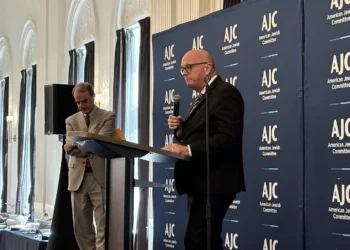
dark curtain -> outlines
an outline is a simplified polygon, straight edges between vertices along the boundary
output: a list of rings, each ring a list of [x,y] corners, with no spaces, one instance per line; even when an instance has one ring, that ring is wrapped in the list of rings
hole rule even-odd
[[[47,250],[79,250],[74,234],[73,221],[72,209],[71,202],[71,193],[67,190],[68,186],[68,156],[64,150],[64,146],[66,137],[64,136],[60,139],[62,139],[61,163],[59,180],[57,190],[55,203],[52,223],[51,226],[51,232],[48,243]],[[77,83],[76,56],[76,51],[72,49],[69,53],[70,57],[69,72],[68,81],[69,85],[74,85]]]
[[[68,84],[71,85],[75,85],[77,81],[77,73],[76,66],[77,56],[76,51],[77,50],[73,49],[69,51],[70,61],[69,65],[69,69]]]
[[[121,29],[116,31],[116,35],[117,39],[115,47],[114,64],[113,94],[113,110],[116,114],[116,127],[120,129],[124,132],[125,130],[125,103],[126,81],[126,43],[125,30]],[[108,161],[106,165],[106,193],[105,191],[106,199],[106,209],[109,205],[110,187],[110,161]],[[109,211],[107,208],[105,212],[106,240],[106,246],[108,245],[109,225]]]
[[[51,228],[51,232],[48,243],[47,250],[79,250],[75,237],[74,233],[70,191],[67,190],[68,184],[68,165],[67,156],[64,150],[65,136],[63,138],[62,151],[61,164],[59,180],[54,210],[52,223]]]
[[[30,176],[31,188],[28,199],[29,207],[30,209],[31,219],[34,219],[34,200],[35,178],[35,142],[36,138],[35,133],[35,125],[36,103],[36,97],[37,75],[37,69],[36,65],[32,65],[32,77],[31,88],[32,88],[30,104],[31,106],[31,110],[30,119],[31,121],[30,128]]]
[[[227,8],[234,6],[246,0],[240,1],[242,0],[224,0],[223,3],[223,7],[224,9]]]
[[[117,36],[117,40],[115,50],[114,73],[114,90],[113,94],[114,110],[116,113],[116,127],[122,129],[120,130],[125,131],[125,103],[126,99],[125,95],[126,91],[126,38],[124,28],[116,31]]]
[[[7,137],[7,133],[8,129],[6,117],[9,115],[8,109],[9,103],[9,77],[6,77],[5,79],[3,103],[0,105],[3,105],[3,117],[1,117],[3,125],[3,134],[1,135],[2,139],[1,142],[2,144],[3,154],[1,157],[2,164],[3,168],[2,169],[3,177],[2,181],[3,185],[2,193],[0,194],[1,196],[2,201],[1,208],[1,212],[6,212],[7,210],[6,204],[7,200],[7,189],[8,177],[7,179],[8,173],[8,142],[12,139]]]
[[[23,171],[22,158],[24,135],[24,129],[25,107],[26,85],[26,70],[22,70],[21,73],[22,76],[20,86],[20,97],[19,104],[18,125],[18,164],[17,162],[18,170],[17,174],[18,176],[17,184],[16,205],[16,214],[20,214],[22,212],[21,209],[21,202],[22,204],[21,198],[22,190],[21,183],[23,182],[22,177],[23,179]]]
[[[93,41],[86,44],[85,43],[86,52],[86,56],[84,70],[84,81],[90,83],[93,87],[94,85],[94,72],[95,54],[95,48],[94,41]]]
[[[150,95],[150,18],[148,17],[139,21],[141,39],[140,44],[139,67],[139,123],[138,128],[139,138],[139,144],[145,145],[149,145],[149,137]],[[147,188],[140,191],[139,209],[137,218],[137,224],[138,230],[136,230],[135,239],[135,250],[147,250],[148,248],[147,232],[148,218],[148,203],[149,189]],[[149,181],[149,162],[141,160],[140,159],[138,167],[139,179]]]

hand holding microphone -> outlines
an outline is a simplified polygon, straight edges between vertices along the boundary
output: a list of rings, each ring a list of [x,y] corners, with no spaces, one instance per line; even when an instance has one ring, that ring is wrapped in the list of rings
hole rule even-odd
[[[182,118],[179,114],[180,98],[181,99],[180,95],[175,95],[173,96],[174,104],[174,110],[173,115],[170,115],[168,119],[168,121],[169,129],[170,129],[174,130],[179,128],[181,126],[182,122]]]
[[[179,116],[179,112],[180,100],[181,99],[180,95],[174,95],[173,98],[174,104],[174,108],[173,115],[170,115],[168,119],[168,124],[170,129],[174,130],[175,135],[181,127],[183,121],[181,116]],[[169,151],[176,153],[184,154],[185,155],[189,155],[189,153],[188,146],[183,145],[174,143],[166,146],[161,149]]]

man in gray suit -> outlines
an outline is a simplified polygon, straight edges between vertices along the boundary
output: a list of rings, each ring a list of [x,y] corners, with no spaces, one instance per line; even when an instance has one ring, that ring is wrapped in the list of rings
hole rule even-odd
[[[68,189],[71,193],[74,229],[76,240],[81,250],[105,250],[104,222],[105,180],[105,160],[89,152],[79,145],[67,139],[64,148],[72,157],[69,166],[69,180]],[[66,119],[66,131],[83,131],[108,136],[114,136],[116,116],[114,112],[103,110],[94,105],[94,99],[95,95],[93,87],[88,83],[79,83],[74,88],[72,93],[80,111]],[[95,216],[96,234],[93,229],[93,217]]]

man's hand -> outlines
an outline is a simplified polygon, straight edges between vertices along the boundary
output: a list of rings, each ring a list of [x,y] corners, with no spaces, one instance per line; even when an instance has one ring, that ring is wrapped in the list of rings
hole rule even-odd
[[[183,145],[177,144],[171,144],[173,145],[168,145],[164,147],[161,148],[161,149],[172,152],[177,153],[183,154],[185,155],[189,155],[188,147]]]
[[[64,150],[67,152],[70,152],[73,148],[73,142],[67,139],[64,141],[66,142],[64,146]]]
[[[181,116],[176,116],[170,115],[168,119],[169,130],[170,129],[172,129],[173,130],[178,128],[181,127],[183,121]]]

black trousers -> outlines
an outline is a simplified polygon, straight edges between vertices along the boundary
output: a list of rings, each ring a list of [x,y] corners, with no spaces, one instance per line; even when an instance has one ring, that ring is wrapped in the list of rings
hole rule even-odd
[[[193,196],[188,196],[188,217],[186,229],[184,242],[185,250],[207,250],[207,226],[206,209],[207,197],[204,195],[195,195]],[[224,250],[222,245],[223,241],[221,237],[223,219],[230,205],[233,201],[236,195],[237,194],[227,194],[223,195],[211,195],[211,219],[210,223],[211,227],[211,250]]]

